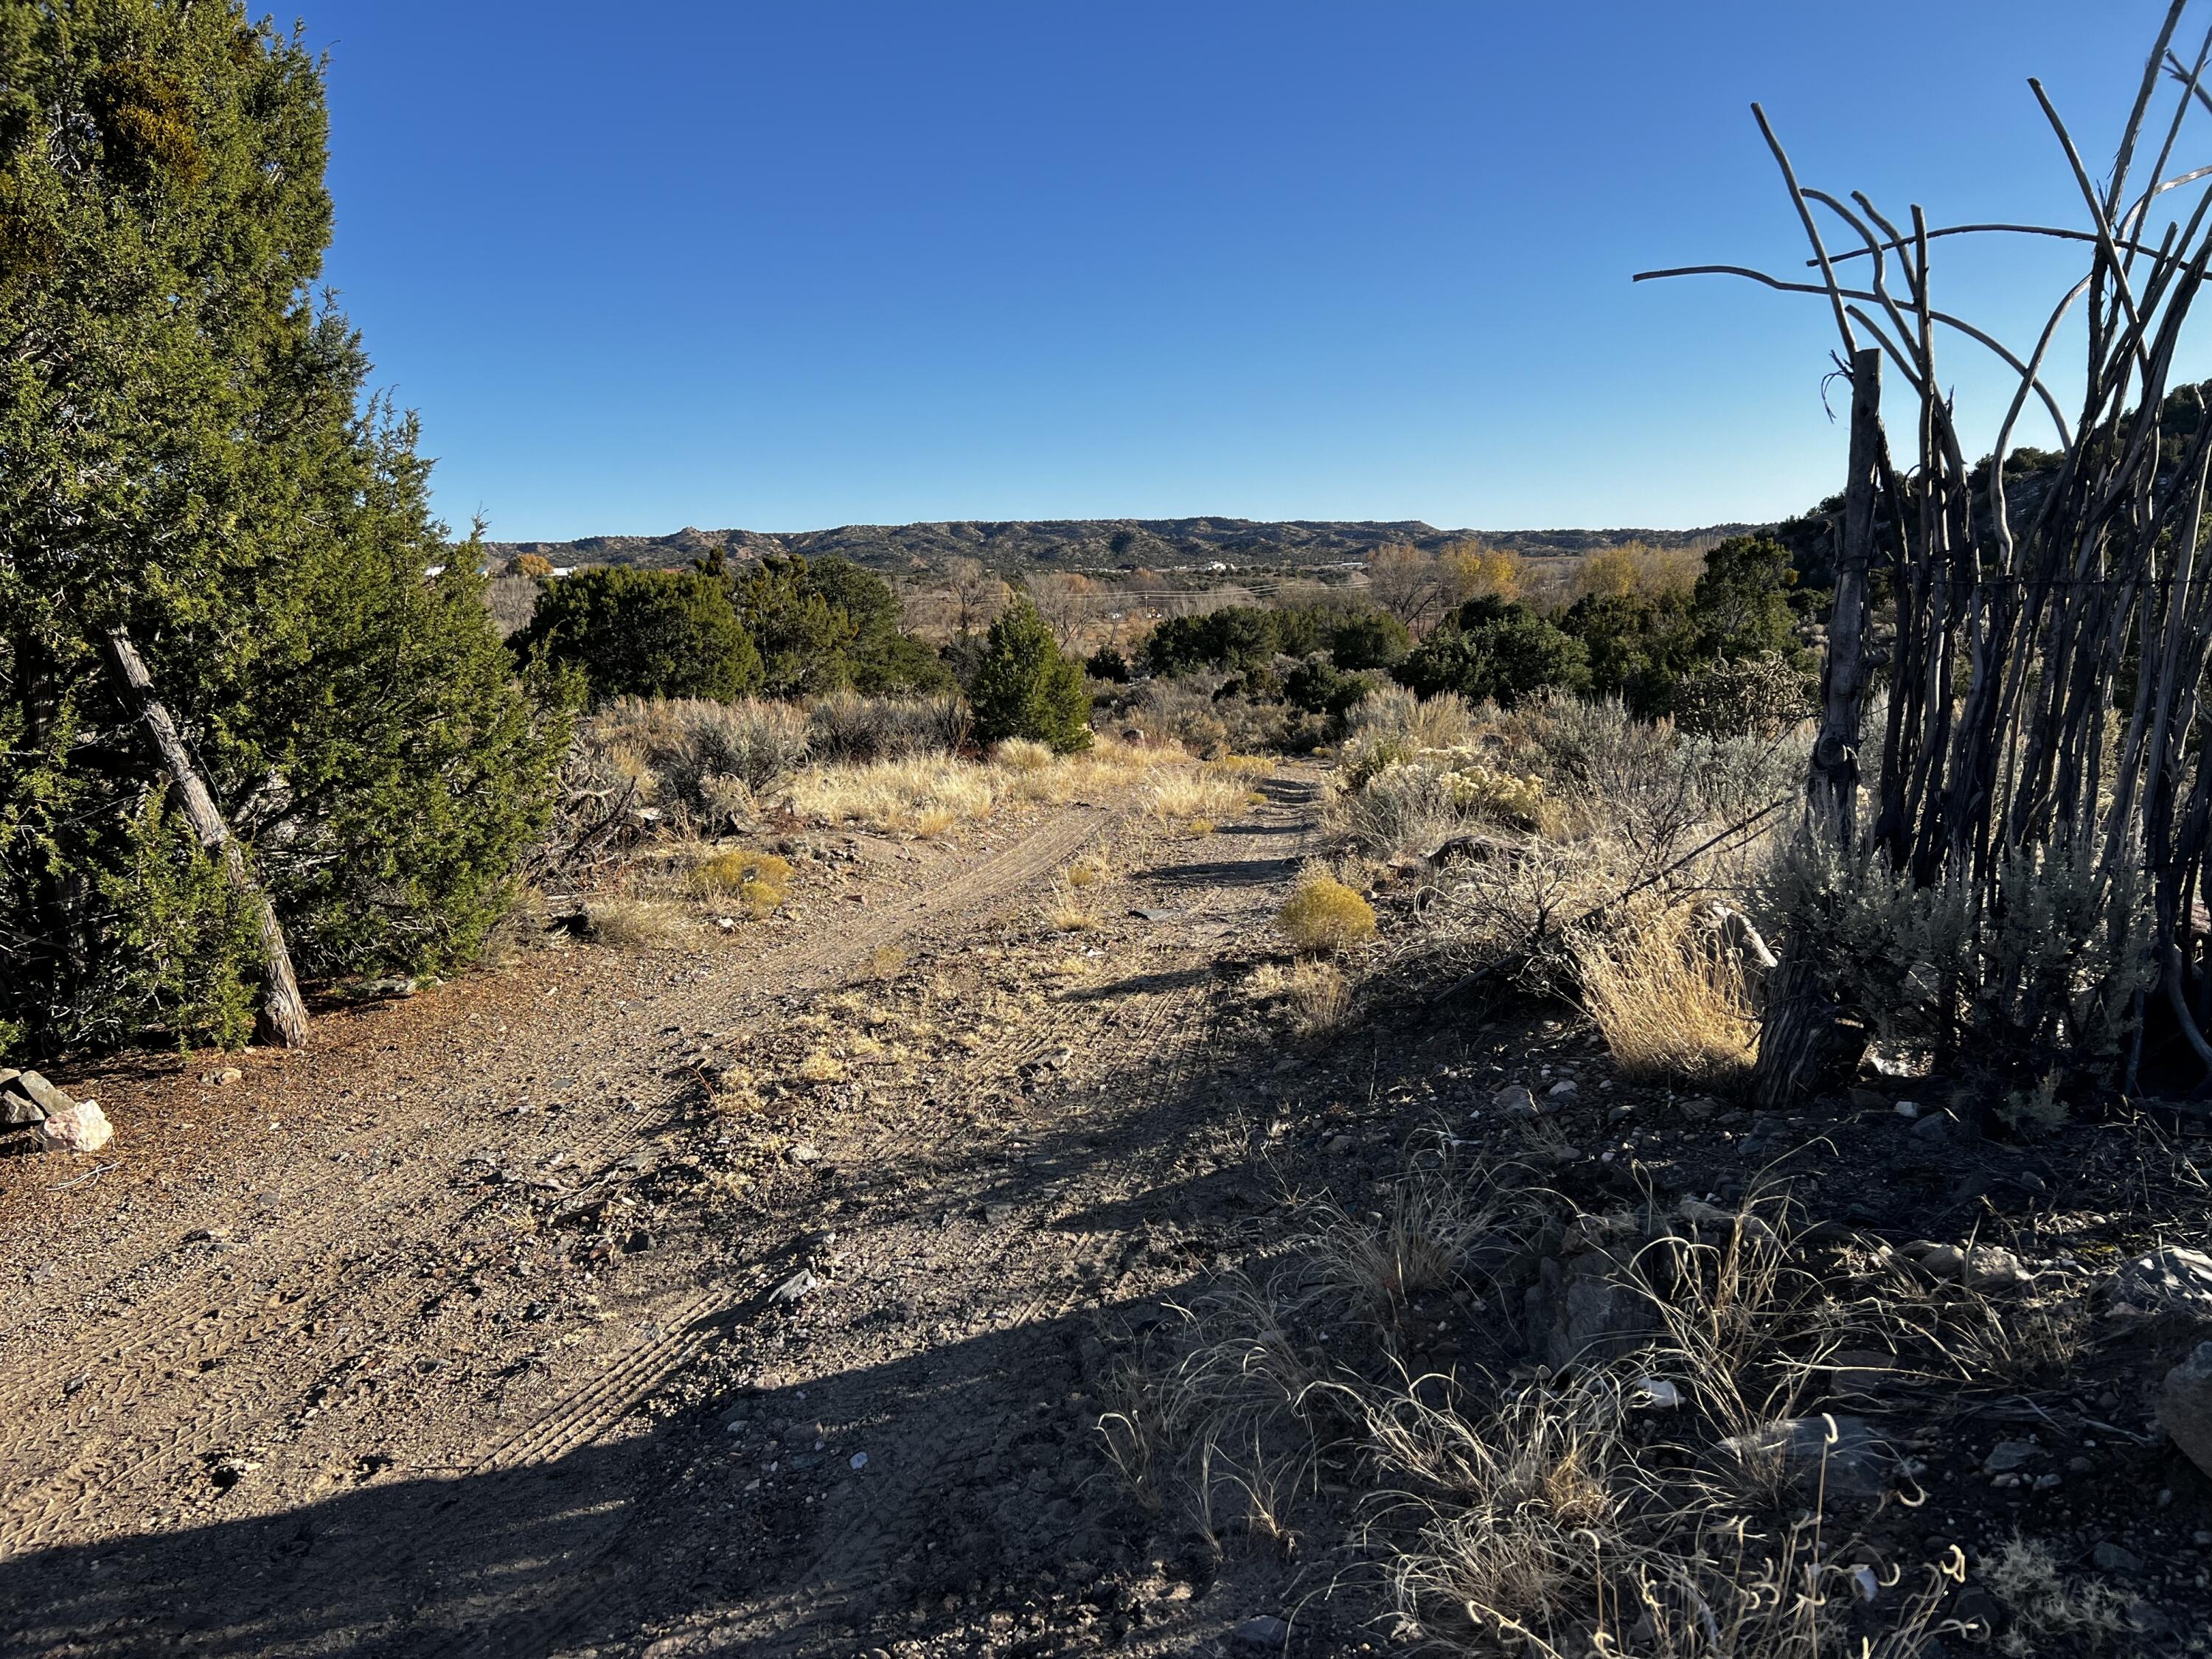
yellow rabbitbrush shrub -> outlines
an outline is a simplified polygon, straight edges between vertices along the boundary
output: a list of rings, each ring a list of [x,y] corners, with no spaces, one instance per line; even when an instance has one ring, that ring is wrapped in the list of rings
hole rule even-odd
[[[1303,874],[1294,892],[1277,915],[1277,925],[1297,952],[1310,955],[1333,954],[1374,938],[1376,921],[1371,906],[1358,892],[1324,871],[1310,869]]]
[[[693,894],[703,898],[734,896],[746,915],[758,920],[779,908],[785,901],[791,874],[787,862],[777,855],[744,850],[717,853],[693,867],[687,878]]]

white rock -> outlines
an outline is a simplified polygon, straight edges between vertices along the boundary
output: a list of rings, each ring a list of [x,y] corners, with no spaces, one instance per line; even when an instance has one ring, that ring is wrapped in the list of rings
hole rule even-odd
[[[38,1133],[46,1150],[84,1153],[97,1152],[107,1146],[112,1139],[112,1127],[96,1102],[86,1099],[60,1112],[52,1112],[38,1125]]]
[[[796,1303],[821,1288],[823,1281],[809,1270],[802,1268],[775,1287],[769,1297],[772,1304],[788,1304]]]

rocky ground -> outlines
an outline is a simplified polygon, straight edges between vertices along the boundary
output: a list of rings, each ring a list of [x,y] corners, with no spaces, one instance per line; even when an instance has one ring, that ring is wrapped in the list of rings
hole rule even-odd
[[[27,1128],[1,1145],[0,1204],[14,1280],[0,1314],[0,1651],[43,1654],[904,1655],[1395,1651],[1421,1638],[1388,1608],[1357,1532],[1358,1481],[1317,1477],[1297,1526],[1271,1535],[1152,1502],[1115,1467],[1098,1422],[1192,1328],[1182,1311],[1281,1255],[1322,1200],[1378,1224],[1418,1149],[1449,1144],[1462,1167],[1516,1170],[1554,1218],[1492,1285],[1403,1310],[1390,1352],[1411,1372],[1537,1371],[1635,1334],[1605,1279],[1654,1240],[1737,1230],[1747,1198],[1818,1272],[1937,1310],[1929,1345],[1828,1353],[1798,1406],[1865,1425],[1866,1495],[1844,1519],[1881,1573],[2033,1536],[2106,1615],[2094,1642],[2108,1652],[2198,1652],[2212,1608],[2212,1485],[2174,1443],[2160,1389],[2212,1327],[2204,1141],[2175,1114],[2012,1140],[1898,1079],[1779,1116],[1618,1080],[1587,1030],[1558,1009],[1441,1007],[1380,979],[1347,1031],[1298,1038],[1246,982],[1277,951],[1267,921],[1316,840],[1316,773],[1285,767],[1243,820],[1194,836],[1109,801],[1011,816],[945,845],[806,835],[786,912],[702,950],[627,953],[577,945],[404,1000],[324,1015],[310,1054],[145,1060],[61,1084],[101,1103],[117,1138],[98,1154],[40,1153]],[[2028,1628],[1976,1581],[1954,1593],[1954,1650]]]
[[[953,845],[801,836],[787,913],[708,951],[629,953],[577,946],[400,1002],[325,1016],[310,1054],[163,1060],[57,1079],[112,1118],[114,1144],[90,1157],[40,1155],[28,1129],[0,1158],[0,1202],[19,1279],[0,1314],[0,1404],[9,1420],[0,1528],[0,1644],[26,1653],[844,1652],[919,1635],[975,1648],[1048,1638],[1085,1647],[1114,1627],[1221,1624],[1132,1548],[1143,1529],[1103,1474],[1092,1426],[1099,1313],[1188,1278],[1210,1234],[1260,1197],[1243,1171],[1251,1067],[1290,1064],[1244,1046],[1224,965],[1268,950],[1266,922],[1314,833],[1312,778],[1280,774],[1248,818],[1206,836],[1171,834],[1115,802],[1012,815]],[[1062,871],[1084,854],[1109,878],[1088,891],[1097,925],[1064,932],[1040,915]]]

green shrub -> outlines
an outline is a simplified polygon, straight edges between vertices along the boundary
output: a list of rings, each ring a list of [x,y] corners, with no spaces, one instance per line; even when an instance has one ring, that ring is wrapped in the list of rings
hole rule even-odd
[[[1411,648],[1410,635],[1403,622],[1384,611],[1377,611],[1353,614],[1336,623],[1329,636],[1329,653],[1336,668],[1347,671],[1389,668],[1402,659]]]
[[[1127,659],[1119,649],[1109,645],[1094,652],[1085,664],[1085,671],[1092,678],[1113,684],[1126,684],[1131,678],[1131,670]]]
[[[511,642],[525,660],[538,655],[582,672],[594,704],[622,696],[730,701],[761,690],[763,679],[760,654],[738,619],[724,582],[702,573],[609,567],[581,570],[546,587],[530,623]]]
[[[992,625],[971,695],[978,740],[991,744],[1013,737],[1046,743],[1059,753],[1076,752],[1091,746],[1091,699],[1079,667],[1063,655],[1033,605],[1024,599],[1010,606]]]
[[[1550,689],[1582,690],[1588,683],[1587,656],[1580,642],[1525,605],[1485,596],[1462,605],[1451,626],[1440,629],[1396,666],[1397,679],[1425,698],[1449,691],[1471,702],[1493,701],[1506,708],[1529,694]]]
[[[731,580],[737,612],[762,657],[764,689],[780,697],[814,697],[851,689],[870,696],[905,692],[940,693],[954,688],[954,673],[927,643],[901,631],[898,596],[884,579],[838,556],[815,558],[773,555]],[[724,556],[717,550],[701,567],[718,578],[725,574]]]
[[[1340,716],[1376,689],[1377,681],[1371,674],[1346,673],[1325,662],[1312,660],[1301,665],[1283,680],[1283,696],[1294,706],[1311,713]]]

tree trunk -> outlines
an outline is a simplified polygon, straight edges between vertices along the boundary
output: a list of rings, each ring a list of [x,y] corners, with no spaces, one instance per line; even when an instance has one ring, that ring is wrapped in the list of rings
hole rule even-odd
[[[118,627],[106,635],[111,660],[159,763],[174,781],[186,822],[205,850],[220,854],[229,884],[255,918],[263,952],[264,998],[258,1018],[258,1034],[262,1041],[295,1049],[307,1046],[308,1016],[296,983],[286,941],[269,902],[249,870],[243,851],[225,822],[125,629]]]
[[[1853,397],[1844,520],[1824,664],[1821,726],[1810,758],[1804,834],[1848,855],[1856,848],[1857,750],[1865,684],[1864,641],[1868,574],[1873,552],[1881,440],[1879,412],[1881,350],[1873,347],[1854,353],[1851,367]],[[1822,1073],[1836,1058],[1838,1005],[1820,965],[1795,939],[1784,941],[1778,966],[1769,980],[1753,1079],[1754,1092],[1761,1105],[1779,1109],[1814,1090]]]

